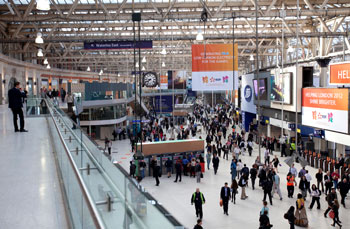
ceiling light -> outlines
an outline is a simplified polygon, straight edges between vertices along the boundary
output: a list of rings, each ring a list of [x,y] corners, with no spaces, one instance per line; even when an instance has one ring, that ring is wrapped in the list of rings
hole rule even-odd
[[[250,61],[254,61],[254,57],[252,53],[250,56],[250,60],[249,58]]]
[[[51,69],[50,65],[48,64],[46,68],[49,69]]]
[[[120,73],[118,73],[117,76],[120,77]]]
[[[99,75],[102,75],[103,74],[103,70],[101,69],[99,73]]]
[[[39,57],[43,57],[43,54],[42,49],[38,49],[37,57],[38,56]]]
[[[139,67],[139,63],[137,62],[135,67],[138,68]]]
[[[289,46],[287,50],[288,53],[290,53],[294,52],[294,48],[291,46]]]
[[[87,70],[88,72],[91,71],[90,67],[88,65]]]
[[[132,74],[132,77],[135,78],[135,74]]]
[[[49,0],[37,0],[37,4],[36,8],[39,10],[45,11],[49,11],[50,9],[50,4]]]
[[[162,61],[162,67],[165,67],[166,66],[164,61],[163,63]]]
[[[145,67],[143,66],[141,70],[144,71],[145,71]]]
[[[146,63],[147,61],[146,62],[146,57],[143,57],[142,62],[142,63]]]
[[[47,58],[45,58],[43,63],[46,65],[48,64],[48,62]]]
[[[203,35],[201,31],[199,31],[196,37],[196,40],[199,41],[203,41],[204,39]]]
[[[38,44],[43,44],[44,42],[42,37],[42,33],[38,32],[37,35],[36,40],[35,38],[35,43]]]
[[[166,49],[164,47],[161,52],[160,53],[160,54],[165,55],[167,54]]]

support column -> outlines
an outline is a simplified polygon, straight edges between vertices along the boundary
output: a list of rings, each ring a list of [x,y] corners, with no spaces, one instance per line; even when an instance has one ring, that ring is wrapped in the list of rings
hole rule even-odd
[[[326,58],[320,59],[322,58],[318,59],[317,60],[318,65],[319,63],[320,69],[320,87],[325,87],[327,86],[328,76],[327,74],[328,66],[331,60],[330,58]]]

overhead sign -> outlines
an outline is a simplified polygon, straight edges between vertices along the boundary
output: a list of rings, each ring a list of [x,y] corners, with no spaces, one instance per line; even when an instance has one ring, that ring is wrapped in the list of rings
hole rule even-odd
[[[192,88],[194,91],[219,90],[233,90],[234,74],[233,70],[235,70],[235,77],[238,77],[237,73],[238,69],[238,44],[235,45],[235,66],[233,66],[233,44],[209,44],[205,45],[199,44],[197,45],[192,45]]]
[[[314,127],[346,133],[348,133],[348,125],[349,95],[349,90],[340,88],[336,89],[324,88],[304,88],[302,91],[302,124],[308,126]]]
[[[151,41],[136,41],[134,44],[134,41],[97,41],[93,42],[84,42],[84,49],[133,49],[135,46],[135,48],[148,49],[152,49],[153,45],[153,42]]]
[[[336,63],[330,65],[330,84],[350,84],[350,63]]]

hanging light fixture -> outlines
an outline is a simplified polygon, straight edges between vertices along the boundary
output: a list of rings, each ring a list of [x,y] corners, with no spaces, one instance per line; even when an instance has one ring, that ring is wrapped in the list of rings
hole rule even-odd
[[[144,71],[145,71],[145,67],[143,66],[141,70]]]
[[[139,63],[137,61],[136,66],[137,69],[139,67]]]
[[[39,57],[43,57],[43,53],[42,49],[38,49],[37,57],[38,56]]]
[[[166,66],[164,61],[163,63],[162,61],[162,67],[165,67]]]
[[[290,45],[287,50],[288,53],[290,53],[294,52],[294,48]]]
[[[197,41],[203,41],[204,39],[202,31],[198,31],[196,38]]]
[[[38,32],[37,35],[36,40],[35,38],[35,43],[38,44],[43,44],[44,42],[42,37],[42,33]]]
[[[250,61],[254,61],[254,57],[252,53],[250,56],[250,60],[249,58]]]
[[[48,0],[37,0],[37,4],[36,8],[39,10],[45,11],[49,11],[50,9],[50,1]]]
[[[142,63],[146,63],[147,62],[146,57],[143,57],[142,62]]]
[[[163,55],[166,55],[167,53],[165,48],[164,47],[160,53]]]
[[[103,70],[101,69],[99,73],[99,75],[102,75],[103,74]]]
[[[46,68],[49,69],[51,69],[50,65],[48,64]]]
[[[87,70],[88,72],[91,71],[90,67],[88,65]]]
[[[45,58],[43,63],[46,65],[48,64],[48,62],[47,58]]]
[[[121,76],[119,72],[117,75],[119,78]]]

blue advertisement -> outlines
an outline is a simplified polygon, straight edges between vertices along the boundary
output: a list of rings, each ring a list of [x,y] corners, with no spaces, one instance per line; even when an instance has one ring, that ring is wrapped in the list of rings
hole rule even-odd
[[[163,113],[172,112],[173,110],[173,100],[172,95],[163,95],[165,96],[161,96],[161,102],[160,100],[160,96],[155,96],[155,110],[156,112],[160,112],[161,111]]]
[[[94,42],[84,42],[84,49],[133,49],[135,46],[135,48],[148,49],[152,49],[153,47],[153,42],[151,41],[136,41],[135,43],[132,41],[98,41]]]

